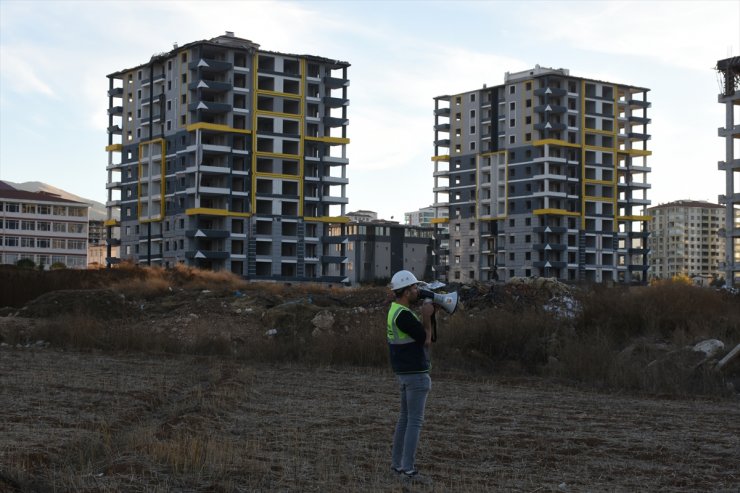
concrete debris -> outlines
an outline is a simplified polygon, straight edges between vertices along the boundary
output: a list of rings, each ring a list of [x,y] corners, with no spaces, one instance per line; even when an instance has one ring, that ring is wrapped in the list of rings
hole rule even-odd
[[[317,313],[314,317],[311,322],[313,325],[315,327],[322,330],[326,330],[330,329],[334,324],[335,319],[333,314],[327,310],[322,310],[321,312]]]
[[[740,343],[726,355],[717,363],[716,368],[717,370],[721,370],[726,367],[729,367],[730,363],[734,361],[735,362],[740,362]]]
[[[557,295],[550,299],[544,306],[544,310],[552,313],[559,318],[573,319],[579,315],[581,311],[580,303],[572,297],[568,295]]]
[[[708,359],[714,356],[719,352],[724,349],[725,346],[723,342],[717,339],[707,339],[709,340],[702,341],[698,343],[693,347],[693,351],[698,352],[703,352]]]

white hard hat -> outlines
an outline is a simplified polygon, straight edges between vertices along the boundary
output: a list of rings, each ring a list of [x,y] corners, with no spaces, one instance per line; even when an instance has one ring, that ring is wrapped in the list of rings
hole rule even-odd
[[[395,291],[401,289],[417,284],[421,281],[418,281],[414,274],[409,271],[405,270],[401,270],[393,275],[391,282],[391,290]]]

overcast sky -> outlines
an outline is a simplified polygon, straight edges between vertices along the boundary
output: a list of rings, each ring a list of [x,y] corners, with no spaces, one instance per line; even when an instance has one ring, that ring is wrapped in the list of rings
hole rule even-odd
[[[717,170],[717,162],[724,159],[724,146],[716,131],[724,124],[724,109],[716,100],[720,91],[715,61],[740,54],[740,1],[632,1],[628,2],[506,1],[448,2],[396,1],[266,2],[246,1],[78,1],[0,0],[0,179],[17,182],[42,181],[75,194],[102,202],[106,201],[107,74],[147,62],[152,55],[196,40],[209,39],[229,31],[258,43],[266,50],[317,55],[349,62],[349,210],[371,209],[387,219],[403,220],[403,213],[432,204],[433,97],[502,84],[505,72],[540,66],[569,69],[571,75],[650,88],[652,124],[648,126],[652,188],[648,196],[654,205],[680,199],[717,201],[717,195],[724,193],[724,173]]]

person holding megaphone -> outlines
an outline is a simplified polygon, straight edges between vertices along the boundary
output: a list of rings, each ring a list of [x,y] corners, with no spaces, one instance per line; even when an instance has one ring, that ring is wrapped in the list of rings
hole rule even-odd
[[[431,484],[431,479],[419,473],[415,465],[416,451],[423,422],[426,400],[431,388],[431,379],[429,374],[431,366],[429,349],[432,341],[432,322],[437,305],[431,302],[421,304],[421,319],[409,308],[420,299],[420,283],[412,273],[406,270],[402,270],[393,275],[390,286],[395,298],[390,307],[387,318],[387,336],[391,365],[400,385],[400,398],[401,407],[393,438],[391,467],[394,473],[405,481],[416,483]]]

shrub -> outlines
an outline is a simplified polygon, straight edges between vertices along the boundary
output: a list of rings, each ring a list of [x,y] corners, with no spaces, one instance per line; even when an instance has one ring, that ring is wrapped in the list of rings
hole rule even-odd
[[[22,258],[24,259],[21,259],[16,262],[16,266],[23,269],[34,269],[36,266],[35,262],[31,259],[27,258]]]

